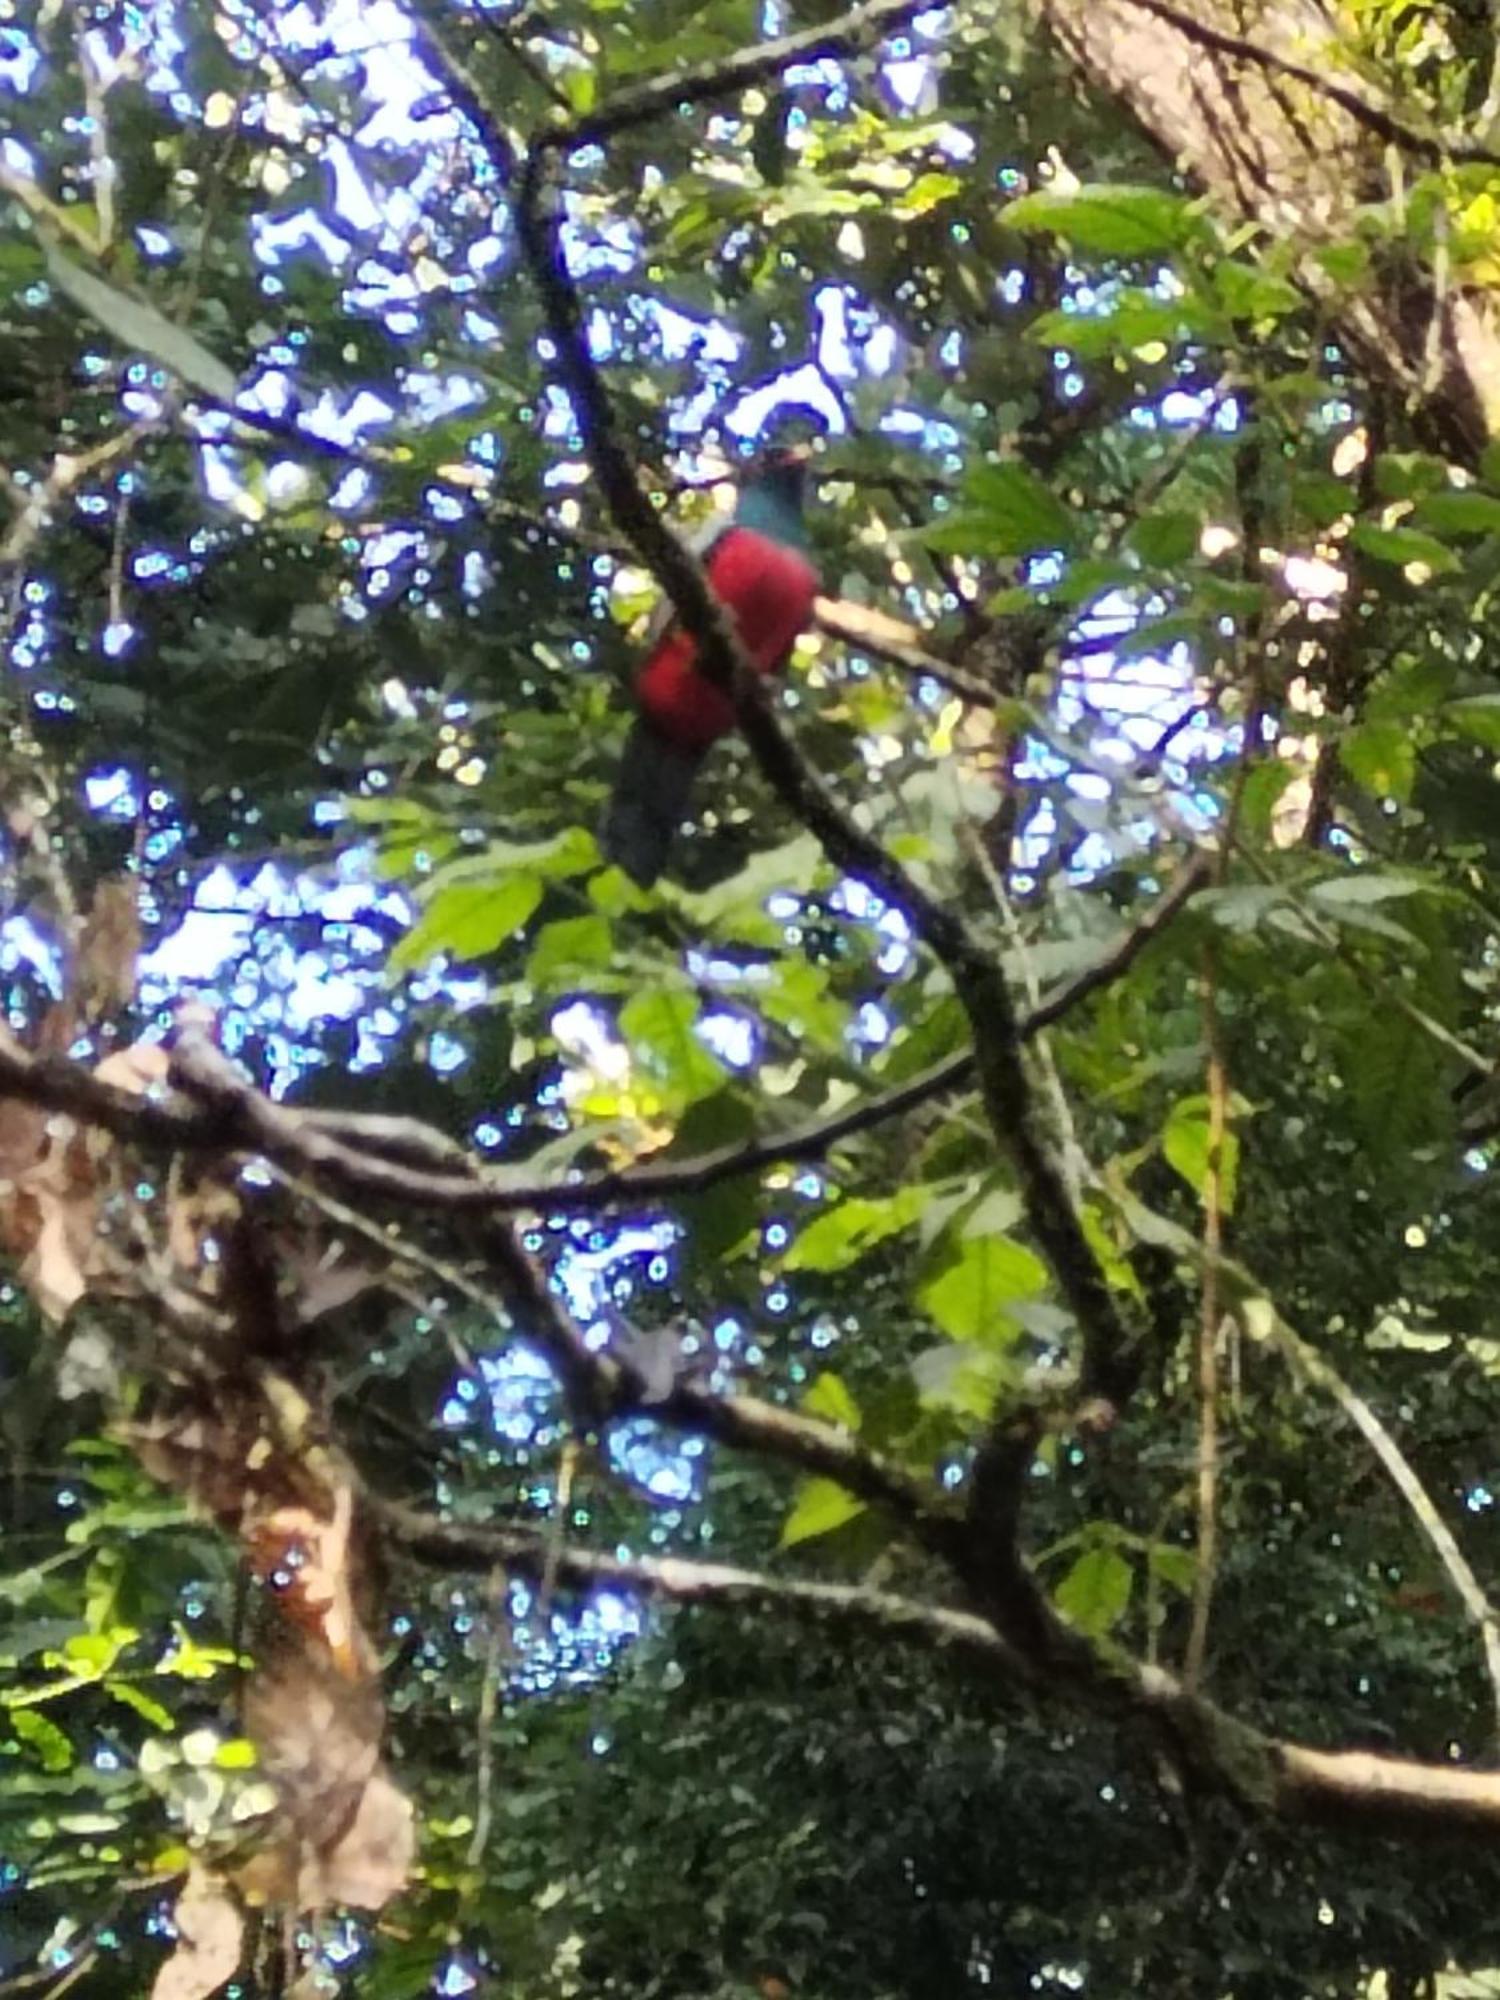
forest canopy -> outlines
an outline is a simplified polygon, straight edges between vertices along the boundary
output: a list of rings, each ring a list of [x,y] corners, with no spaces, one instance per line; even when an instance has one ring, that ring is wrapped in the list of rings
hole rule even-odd
[[[1500,1993],[1497,1236],[1489,1192],[1500,1155],[1500,686],[1489,658],[1500,558],[1500,31],[1490,10],[1415,0],[955,0],[955,4],[617,0],[0,0],[0,1509],[0,1996],[816,2000],[1073,1992],[1376,2000]]]

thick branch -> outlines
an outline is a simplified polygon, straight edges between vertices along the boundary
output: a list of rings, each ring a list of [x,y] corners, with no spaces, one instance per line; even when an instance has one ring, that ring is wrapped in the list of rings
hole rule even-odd
[[[1446,1834],[1466,1830],[1500,1836],[1500,1774],[1352,1752],[1327,1752],[1265,1736],[1190,1693],[1174,1677],[1157,1668],[1096,1650],[1075,1636],[1059,1672],[1051,1661],[1040,1691],[1080,1696],[1105,1714],[1146,1719],[1162,1730],[1191,1775],[1252,1810],[1290,1821],[1310,1821],[1365,1834]],[[433,1568],[464,1572],[502,1568],[538,1581],[549,1573],[571,1590],[610,1589],[685,1604],[835,1622],[887,1641],[964,1662],[992,1679],[1039,1691],[1036,1663],[1023,1657],[987,1619],[973,1613],[858,1586],[826,1584],[682,1558],[624,1558],[565,1544],[559,1549],[544,1535],[523,1529],[450,1523],[394,1503],[374,1503],[374,1518],[396,1545]]]
[[[692,1158],[582,1176],[572,1182],[524,1181],[475,1160],[438,1129],[410,1120],[290,1108],[263,1096],[202,1034],[182,1035],[173,1051],[172,1079],[186,1094],[186,1100],[143,1096],[101,1080],[83,1065],[60,1057],[32,1055],[0,1039],[0,1097],[30,1103],[107,1131],[117,1139],[156,1153],[259,1153],[291,1169],[323,1175],[348,1193],[400,1201],[404,1206],[451,1213],[590,1212],[697,1191],[768,1166],[822,1158],[835,1144],[961,1087],[973,1075],[973,1054],[963,1049],[899,1084],[826,1118]],[[1024,1042],[1069,1013],[1089,995],[1122,976],[1207,880],[1207,861],[1195,856],[1151,909],[1092,966],[1058,988],[1017,1024]]]
[[[679,1378],[665,1396],[653,1396],[638,1371],[625,1359],[593,1350],[540,1266],[526,1251],[508,1223],[488,1226],[481,1239],[484,1252],[497,1269],[517,1314],[519,1330],[554,1361],[575,1404],[601,1423],[638,1411],[675,1427],[793,1467],[807,1475],[827,1477],[871,1504],[889,1509],[899,1520],[942,1544],[948,1512],[937,1489],[866,1447],[844,1430],[748,1396],[720,1396],[707,1388]]]

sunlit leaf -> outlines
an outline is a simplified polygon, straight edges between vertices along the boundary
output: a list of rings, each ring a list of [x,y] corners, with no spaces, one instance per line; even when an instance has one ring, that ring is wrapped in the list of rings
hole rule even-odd
[[[1206,1097],[1197,1095],[1179,1099],[1172,1107],[1162,1131],[1162,1151],[1171,1166],[1193,1190],[1201,1202],[1208,1203],[1211,1179],[1216,1182],[1216,1199],[1221,1214],[1233,1213],[1237,1188],[1240,1143],[1231,1123],[1227,1119],[1215,1160],[1212,1142],[1210,1105]]]
[[[862,1419],[860,1409],[842,1376],[830,1370],[821,1372],[803,1398],[803,1408],[807,1413],[821,1417],[854,1433],[860,1430]]]
[[[1102,1637],[1111,1632],[1128,1611],[1133,1585],[1133,1571],[1129,1562],[1113,1547],[1097,1546],[1079,1556],[1056,1589],[1054,1601],[1059,1612],[1089,1637]]]
[[[542,899],[544,885],[538,876],[523,873],[506,876],[489,885],[458,882],[442,885],[427,903],[417,924],[396,946],[388,960],[393,970],[412,969],[442,954],[463,961],[482,957],[521,933]]]
[[[1004,1235],[987,1235],[964,1238],[954,1261],[918,1289],[919,1304],[953,1340],[1009,1349],[1020,1331],[1017,1320],[1006,1309],[1017,1300],[1032,1297],[1046,1289],[1047,1269],[1033,1252]]]
[[[865,1512],[868,1505],[831,1479],[819,1477],[805,1481],[799,1489],[796,1501],[781,1530],[780,1543],[785,1548],[831,1533]]]
[[[1130,257],[1167,252],[1181,245],[1201,226],[1185,198],[1160,188],[1107,183],[1081,186],[1070,192],[1039,190],[1009,202],[1003,214],[1007,225],[1022,231],[1052,234],[1089,251]]]
[[[913,1185],[887,1197],[852,1197],[814,1218],[799,1231],[783,1261],[785,1269],[830,1272],[846,1268],[892,1236],[912,1226],[921,1214],[925,1189]]]

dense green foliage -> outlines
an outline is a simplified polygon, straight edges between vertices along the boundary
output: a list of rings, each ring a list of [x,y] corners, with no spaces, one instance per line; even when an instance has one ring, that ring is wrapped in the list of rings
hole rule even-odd
[[[1021,9],[961,6],[728,92],[684,88],[595,144],[586,120],[656,78],[816,24],[726,0],[550,0],[525,6],[0,6],[0,588],[5,1009],[17,1043],[82,1063],[163,1037],[196,995],[255,1084],[289,1106],[414,1116],[530,1182],[704,1153],[817,1124],[978,1044],[988,1084],[997,1040],[922,915],[948,911],[1028,1008],[1115,953],[1202,848],[1213,878],[1141,951],[1029,1041],[1021,1076],[1060,1203],[970,1073],[800,1158],[660,1198],[535,1201],[520,1224],[563,1309],[643,1372],[800,1411],[901,1467],[960,1519],[987,1447],[1027,1439],[1020,1546],[1098,1668],[1024,1676],[787,1603],[685,1605],[427,1549],[371,1522],[363,1615],[382,1660],[389,1769],[417,1810],[417,1871],[379,1913],[253,1917],[232,1992],[861,2000],[974,1991],[1363,1996],[1500,1991],[1499,1819],[1431,1841],[1363,1826],[1314,1833],[1101,1689],[1118,1655],[1177,1670],[1205,1634],[1204,1692],[1278,1743],[1485,1765],[1498,1722],[1485,1645],[1495,1474],[1494,1056],[1500,977],[1500,697],[1489,657],[1500,563],[1500,453],[1438,456],[1439,356],[1423,403],[1351,353],[1359,306],[1411,269],[1491,287],[1500,168],[1438,148],[1371,171],[1315,258],[1199,198]],[[99,1214],[157,1249],[125,1278],[27,1232],[27,1144],[0,1118],[12,1281],[0,1293],[0,1992],[148,1993],[188,1857],[236,1866],[269,1811],[243,1677],[286,1643],[224,1499],[157,1479],[187,1408],[241,1408],[248,1377],[216,1349],[189,1364],[161,1246],[187,1209],[210,1290],[203,1160],[130,1154]],[[737,1450],[651,1393],[596,1426],[558,1388],[541,1311],[480,1221],[259,1176],[234,1197],[254,1220],[261,1365],[294,1381],[367,1492],[476,1529],[508,1524],[608,1557],[686,1557],[1000,1613],[918,1530],[793,1450]],[[594,834],[629,717],[628,678],[659,590],[604,496],[516,219],[515,152],[570,119],[586,143],[558,148],[568,254],[624,444],[666,518],[700,527],[758,437],[815,433],[813,542],[829,605],[776,689],[784,731],[919,896],[838,865],[736,739],[717,749],[667,881],[647,895],[602,862]],[[1490,52],[1467,10],[1372,0],[1346,22],[1346,72],[1448,134],[1484,100]],[[1045,1227],[1060,1205],[1139,1363],[1139,1387],[1098,1408],[1077,1274]],[[137,887],[144,938],[137,980],[77,917],[121,873]]]

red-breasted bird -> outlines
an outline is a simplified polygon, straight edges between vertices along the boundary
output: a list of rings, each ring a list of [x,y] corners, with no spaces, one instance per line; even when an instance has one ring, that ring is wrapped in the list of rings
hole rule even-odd
[[[657,635],[635,679],[635,693],[640,712],[627,740],[601,836],[602,850],[640,885],[649,887],[663,870],[674,835],[686,813],[696,773],[712,743],[734,730],[735,712],[731,697],[698,671],[696,642],[674,622]],[[777,448],[762,456],[742,484],[733,518],[716,527],[698,550],[713,592],[733,616],[746,652],[763,676],[779,671],[811,618],[819,580],[808,558],[803,508],[806,452],[795,448]]]

